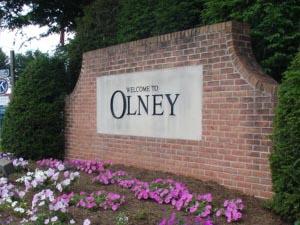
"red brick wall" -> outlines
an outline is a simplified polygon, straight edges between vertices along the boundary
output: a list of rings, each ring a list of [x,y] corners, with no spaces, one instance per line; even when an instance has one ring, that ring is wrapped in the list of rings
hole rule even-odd
[[[66,158],[96,159],[110,159],[115,163],[119,163],[191,176],[206,180],[213,180],[227,187],[240,190],[245,193],[259,197],[268,198],[272,195],[268,158],[272,147],[269,139],[272,129],[277,83],[268,76],[262,73],[252,54],[248,25],[232,22],[226,22],[145,39],[88,52],[84,54],[81,73],[74,91],[66,100]],[[96,76],[109,75],[183,66],[203,64],[203,135],[201,141],[193,141],[131,136],[105,135],[96,133]]]

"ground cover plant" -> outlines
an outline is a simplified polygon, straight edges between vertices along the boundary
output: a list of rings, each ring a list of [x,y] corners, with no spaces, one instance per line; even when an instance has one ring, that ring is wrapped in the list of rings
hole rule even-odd
[[[262,201],[225,188],[210,182],[206,182],[162,172],[151,171],[120,165],[115,165],[111,162],[101,161],[70,160],[64,161],[53,159],[45,159],[35,162],[29,162],[20,158],[16,158],[11,154],[1,154],[0,158],[12,159],[17,172],[11,175],[9,179],[2,177],[0,181],[0,224],[24,224],[28,225],[45,224],[59,225],[64,224],[82,224],[87,225],[92,224],[123,225],[127,224],[136,225],[140,224],[157,225],[197,225],[252,224],[286,225],[279,218],[263,207]]]

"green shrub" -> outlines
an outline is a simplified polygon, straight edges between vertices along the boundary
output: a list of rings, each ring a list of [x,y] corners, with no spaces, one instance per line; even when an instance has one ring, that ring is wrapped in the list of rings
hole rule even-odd
[[[32,159],[39,159],[48,157],[63,158],[64,136],[63,130],[64,128],[64,119],[63,115],[65,91],[66,83],[65,66],[58,57],[50,57],[46,55],[40,55],[28,64],[28,65],[16,84],[13,93],[13,97],[4,116],[1,145],[5,151],[12,152],[17,155]]]
[[[274,126],[274,132],[273,136],[274,148],[270,158],[273,184],[273,189],[275,193],[272,203],[273,209],[282,216],[292,221],[293,220],[300,219],[300,54],[299,52],[288,71],[284,74],[284,78],[279,90],[279,100],[277,108]]]

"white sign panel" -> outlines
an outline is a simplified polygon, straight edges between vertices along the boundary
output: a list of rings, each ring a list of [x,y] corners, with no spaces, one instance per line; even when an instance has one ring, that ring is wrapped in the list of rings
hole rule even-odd
[[[0,96],[0,106],[7,106],[8,105],[10,101],[9,96]]]
[[[202,109],[203,75],[202,66],[188,66],[169,69],[140,72],[97,77],[97,133],[140,136],[166,138],[196,140],[200,140],[202,132]]]
[[[4,77],[8,77],[9,75],[9,70],[7,69],[0,69],[0,76]]]

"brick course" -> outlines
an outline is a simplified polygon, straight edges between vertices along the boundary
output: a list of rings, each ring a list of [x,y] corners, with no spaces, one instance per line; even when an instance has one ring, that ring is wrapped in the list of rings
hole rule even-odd
[[[272,146],[269,137],[272,130],[272,123],[276,101],[277,83],[271,78],[263,73],[253,56],[249,34],[249,27],[245,24],[234,22],[226,22],[130,42],[84,53],[80,77],[73,92],[66,100],[66,128],[65,132],[66,142],[66,158],[95,159],[109,159],[117,163],[157,170],[167,171],[206,180],[213,180],[229,188],[236,189],[248,194],[263,198],[270,198],[272,194],[270,172],[268,159]],[[203,133],[201,141],[180,140],[144,137],[109,135],[96,133],[96,76],[109,75],[183,66],[203,64]]]

